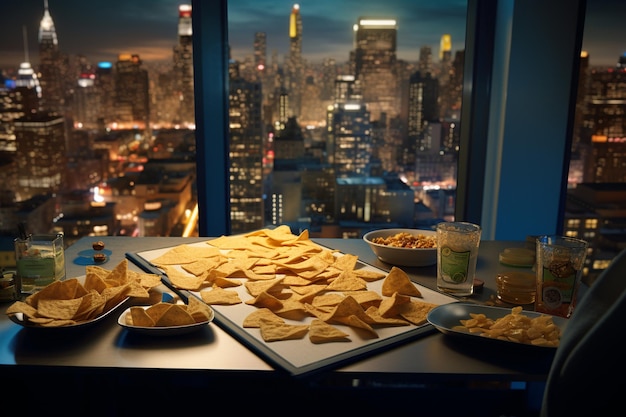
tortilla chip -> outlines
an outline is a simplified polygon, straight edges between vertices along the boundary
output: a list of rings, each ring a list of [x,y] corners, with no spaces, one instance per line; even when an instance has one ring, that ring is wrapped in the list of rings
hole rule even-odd
[[[374,325],[395,326],[405,326],[410,324],[410,322],[402,318],[396,317],[383,317],[379,310],[377,306],[371,306],[366,310],[366,314],[371,318],[370,324]]]
[[[209,321],[213,315],[213,311],[212,311],[210,306],[193,296],[188,297],[188,311],[190,315],[194,318],[195,322],[200,323],[200,322]]]
[[[279,291],[284,287],[280,285],[284,278],[283,277],[279,278],[276,278],[272,280],[260,281],[248,281],[244,284],[249,293],[255,298],[263,292],[267,292],[271,293],[273,289],[274,291],[278,290]]]
[[[350,254],[345,254],[333,259],[336,259],[332,265],[334,267],[340,269],[344,271],[353,271],[355,268],[358,260],[358,256]]]
[[[399,315],[413,324],[418,326],[427,323],[427,316],[430,311],[438,305],[434,304],[416,300],[412,300],[410,303],[404,304],[400,307]]]
[[[37,309],[31,305],[23,301],[16,301],[8,307],[6,311],[6,315],[12,315],[17,313],[21,313],[27,317],[35,317],[37,313]]]
[[[311,342],[316,344],[332,342],[350,342],[349,334],[344,332],[333,326],[319,319],[314,319],[309,326],[309,338]]]
[[[72,319],[76,314],[80,306],[82,301],[79,297],[75,299],[40,299],[37,307],[37,311],[40,316],[57,319]]]
[[[237,292],[230,290],[226,290],[215,285],[210,290],[206,290],[200,291],[201,298],[206,304],[213,305],[232,305],[242,303],[242,301],[239,296]]]
[[[344,271],[328,285],[327,289],[337,291],[352,291],[363,290],[367,288],[366,282],[359,278],[352,275],[351,272],[346,272]]]
[[[411,300],[409,296],[398,294],[400,293],[395,293],[390,297],[385,299],[380,303],[379,310],[381,315],[386,318],[391,317],[398,316],[401,310],[401,305],[405,304],[410,303]]]
[[[280,323],[284,323],[284,320],[269,309],[267,308],[261,308],[256,310],[251,313],[245,318],[242,326],[248,328],[259,328],[261,324],[261,318],[269,321],[274,321]]]
[[[408,274],[398,267],[393,266],[387,275],[383,282],[381,292],[383,296],[391,296],[396,292],[400,294],[417,297],[422,297],[421,293],[409,278]]]
[[[156,287],[161,284],[161,278],[158,274],[145,273],[137,272],[132,270],[128,270],[127,272],[129,280],[135,281],[142,287],[147,289]]]
[[[288,340],[299,339],[303,338],[307,333],[309,329],[309,325],[293,325],[274,321],[261,318],[260,323],[260,327],[261,335],[264,341],[269,342]]]
[[[127,314],[126,319],[126,323],[130,325],[141,327],[154,327],[155,323],[154,319],[150,316],[144,308],[137,306],[133,306]]]
[[[269,308],[270,310],[274,311],[278,310],[283,307],[283,303],[277,298],[265,291],[254,298],[246,301],[246,304]]]
[[[163,268],[166,273],[168,278],[172,284],[178,288],[183,289],[195,291],[199,290],[204,282],[206,278],[186,274],[172,267],[167,267]]]
[[[386,277],[388,275],[387,274],[381,271],[377,271],[365,269],[355,269],[353,272],[354,275],[368,282],[372,282]]]
[[[344,291],[344,296],[352,296],[359,304],[365,308],[372,306],[379,306],[383,298],[376,291],[368,290],[364,290],[362,291]]]
[[[372,328],[373,327],[361,318],[354,315],[345,316],[333,318],[334,321],[347,325],[360,330],[362,334],[371,338],[378,338],[379,336],[377,332]]]
[[[164,312],[155,323],[155,327],[169,327],[187,325],[196,323],[194,319],[187,310],[185,305],[173,304],[172,303],[171,307]]]

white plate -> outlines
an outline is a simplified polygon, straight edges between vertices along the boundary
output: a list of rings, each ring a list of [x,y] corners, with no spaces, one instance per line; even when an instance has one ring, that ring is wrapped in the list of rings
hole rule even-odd
[[[454,327],[461,325],[460,320],[471,318],[469,313],[485,314],[485,316],[494,320],[505,316],[511,313],[511,308],[496,307],[480,305],[471,303],[450,303],[436,307],[430,311],[427,317],[428,322],[445,334],[462,337],[502,344],[509,345],[523,346],[531,348],[548,349],[555,349],[555,347],[545,346],[538,346],[481,336],[476,333],[471,333],[460,330],[455,330]],[[563,331],[568,321],[567,319],[556,316],[551,316],[554,323]],[[532,318],[545,315],[537,312],[523,310],[522,314]]]
[[[165,336],[178,335],[187,333],[198,330],[200,328],[210,323],[214,317],[214,312],[212,308],[210,310],[210,316],[208,320],[191,324],[178,326],[167,326],[169,327],[159,326],[150,327],[136,326],[127,324],[125,319],[127,314],[130,313],[130,307],[121,313],[118,319],[118,324],[124,328],[132,332],[149,335],[158,336]],[[151,306],[140,306],[145,309]]]

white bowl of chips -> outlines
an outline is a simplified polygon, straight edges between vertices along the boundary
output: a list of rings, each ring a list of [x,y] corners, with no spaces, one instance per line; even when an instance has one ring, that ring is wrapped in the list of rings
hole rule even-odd
[[[367,243],[376,256],[383,262],[393,265],[400,266],[415,266],[419,267],[435,265],[437,261],[436,232],[432,230],[422,229],[394,228],[369,231],[363,236],[363,240]]]

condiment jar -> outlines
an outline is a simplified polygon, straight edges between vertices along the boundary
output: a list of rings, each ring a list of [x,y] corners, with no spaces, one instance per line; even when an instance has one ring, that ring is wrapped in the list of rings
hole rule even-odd
[[[502,301],[513,304],[529,304],[534,303],[536,295],[536,276],[532,273],[516,271],[507,271],[509,272],[500,273],[496,275],[497,293],[497,297]]]
[[[15,284],[15,273],[11,271],[12,272],[3,272],[0,276],[0,301],[11,301],[18,300],[18,293],[17,288]]]

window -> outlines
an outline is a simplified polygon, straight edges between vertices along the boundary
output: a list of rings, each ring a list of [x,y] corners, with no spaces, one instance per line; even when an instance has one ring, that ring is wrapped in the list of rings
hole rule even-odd
[[[408,84],[394,92],[364,88],[363,82],[378,87],[390,81],[376,74],[355,78],[357,64],[363,73],[375,63],[385,63],[393,57],[388,52],[394,42],[389,22],[375,22],[384,35],[377,39],[371,22],[363,23],[361,35],[352,39],[364,48],[354,51],[354,69],[344,64],[348,50],[339,59],[319,61],[311,78],[294,56],[307,54],[307,13],[314,5],[302,6],[303,40],[291,42],[294,54],[284,52],[289,60],[276,59],[286,71],[285,87],[300,85],[297,95],[275,90],[275,116],[266,121],[267,112],[260,110],[266,91],[253,80],[259,64],[272,66],[272,36],[253,26],[247,35],[248,60],[232,51],[242,66],[229,65],[228,13],[240,0],[192,1],[195,92],[189,91],[190,77],[176,80],[186,96],[196,94],[198,165],[183,167],[186,172],[197,169],[200,235],[216,235],[241,231],[232,225],[234,220],[245,228],[290,220],[303,228],[315,221],[330,223],[350,212],[361,224],[340,235],[357,237],[363,225],[391,224],[412,214],[404,210],[416,197],[413,189],[408,193],[387,173],[419,154],[423,172],[441,173],[435,162],[441,155],[429,154],[438,140],[447,156],[459,153],[448,160],[446,176],[456,178],[457,188],[436,193],[418,193],[417,197],[438,208],[437,218],[456,218],[482,223],[485,239],[523,240],[525,236],[554,232],[600,240],[624,228],[619,212],[624,201],[611,202],[618,210],[594,213],[572,212],[573,201],[585,192],[607,192],[596,187],[575,192],[567,189],[567,168],[571,184],[585,181],[585,175],[623,182],[623,133],[619,128],[624,112],[623,74],[618,70],[595,71],[593,47],[588,62],[579,57],[584,15],[593,28],[610,24],[612,16],[620,16],[624,6],[604,0],[551,1],[468,0],[465,47],[452,47],[451,52],[463,51],[463,85],[460,113],[436,120],[445,109],[457,108],[449,103],[434,105],[426,100],[432,96],[447,97],[431,76],[413,71],[441,61],[436,57],[441,46],[415,47],[410,66],[399,66]],[[131,193],[121,186],[101,191],[100,198],[124,199],[125,213],[116,218],[130,223],[142,221],[158,235],[171,233],[161,223],[150,218],[138,219],[145,205],[135,206],[131,194],[156,195],[149,186],[135,187]],[[15,175],[8,177],[9,191],[18,189],[18,184],[38,189],[73,181],[78,177],[96,181],[98,168],[83,162],[78,152],[80,173],[63,179],[51,166],[41,167],[38,181]],[[23,135],[47,135],[55,141],[61,138],[59,117],[39,121],[34,129],[26,123],[16,125]],[[416,110],[402,127],[388,120],[381,131],[381,116],[399,101],[412,104]],[[93,151],[115,160],[125,148],[140,142],[131,134],[94,147]],[[153,105],[140,96],[134,106],[104,106],[119,115],[120,121],[144,118],[146,108]],[[75,98],[85,105],[80,117],[94,117],[92,82],[88,76],[79,80],[85,94]],[[328,159],[336,171],[309,164],[307,158],[322,158],[328,148],[315,146],[322,135],[339,151]],[[579,119],[579,108],[571,101],[579,81],[585,85],[588,115]],[[176,46],[176,65],[188,65],[189,44]],[[110,89],[114,68],[98,68],[104,90]],[[164,154],[177,150],[177,143],[165,138],[154,149]],[[120,61],[120,69],[133,70],[141,60],[134,54]],[[611,16],[597,23],[594,8],[610,4]],[[79,150],[89,149],[88,139],[75,130],[72,139]],[[336,111],[321,111],[312,97],[330,100]],[[283,42],[289,43],[286,32],[291,3],[282,11]],[[284,159],[296,160],[306,175],[296,176]],[[582,169],[581,155],[596,158],[595,169]],[[282,140],[278,131],[303,133],[297,141]],[[375,106],[364,107],[355,102],[364,97],[379,99]],[[299,131],[291,118],[296,108],[300,113],[297,123],[313,127]],[[192,189],[184,185],[191,174],[178,181],[187,199]],[[266,194],[260,211],[259,199],[246,194],[254,186],[256,195]],[[138,159],[127,176],[117,182],[132,181],[130,173],[146,161]],[[24,167],[32,155],[42,154],[28,148],[21,162]],[[349,171],[364,172],[360,183],[344,173]],[[404,128],[412,139],[415,148],[403,145]],[[267,189],[263,181],[271,172],[276,186]],[[145,72],[128,73],[145,85]],[[620,247],[618,243],[603,255],[609,260]],[[79,236],[89,228],[67,226]],[[272,153],[266,153],[261,141],[272,142]],[[407,174],[399,181],[410,185],[415,178]],[[615,122],[604,127],[595,116]],[[282,158],[281,171],[269,169]],[[6,145],[8,134],[3,129],[0,142]],[[364,54],[367,44],[379,53]],[[45,213],[54,213],[54,204],[48,203]],[[115,232],[113,222],[100,229]],[[44,59],[44,70],[55,71]],[[442,51],[450,40],[442,36]],[[336,82],[319,83],[325,76]],[[185,211],[186,207],[172,207],[172,211]],[[330,199],[328,191],[342,197]],[[12,220],[17,215],[3,209]],[[351,204],[360,197],[364,204]],[[400,26],[399,31],[417,30]],[[32,97],[23,98],[27,107]],[[364,181],[375,176],[381,181]],[[345,172],[338,171],[343,160]],[[317,128],[313,122],[324,120]]]
[[[306,23],[333,14],[336,3],[320,14],[319,5],[300,8],[296,3],[275,12],[277,20],[267,12],[262,19],[255,17],[241,25],[245,31],[244,42],[235,43],[243,34],[235,33],[230,43],[229,84],[229,143],[231,232],[237,232],[234,219],[257,217],[255,212],[242,217],[242,201],[236,190],[249,193],[258,182],[249,171],[257,169],[253,158],[252,145],[260,140],[265,175],[265,199],[256,204],[264,204],[265,213],[261,223],[249,222],[250,230],[274,221],[308,229],[312,235],[325,235],[324,228],[344,230],[339,236],[360,237],[368,228],[389,227],[415,227],[417,214],[422,227],[429,227],[442,219],[454,217],[454,189],[458,150],[466,5],[457,5],[452,14],[458,17],[454,23],[430,29],[430,45],[405,45],[414,25],[393,18],[403,10],[372,2],[360,8],[367,19],[357,13],[339,27],[344,33],[345,44],[339,52],[330,51],[330,42],[309,61],[304,45],[314,45],[314,26]],[[418,199],[434,209],[429,217],[414,210]],[[262,119],[245,109],[251,100],[259,100],[254,107],[263,109]],[[225,15],[226,2],[212,5],[212,16]],[[228,1],[229,16],[239,16],[237,0]],[[406,137],[407,121],[402,112],[411,113],[411,137]],[[226,124],[221,116],[204,122],[213,126]],[[272,42],[286,45],[280,54],[270,49]],[[192,7],[196,16],[209,6],[194,3]],[[384,12],[366,14],[374,5]],[[331,183],[332,187],[316,189],[318,183]],[[398,27],[405,23],[402,44]],[[210,132],[206,137],[219,138],[219,132]],[[450,30],[454,32],[455,50],[452,45]],[[211,71],[215,77],[221,69],[214,67]],[[407,6],[412,2],[400,2],[396,7]],[[225,34],[211,29],[217,38]],[[279,24],[284,30],[271,32]],[[261,89],[260,98],[255,95],[255,89]],[[206,61],[217,62],[216,55]],[[447,188],[437,190],[441,183]]]
[[[576,74],[571,63],[576,62],[579,52],[578,35],[580,28],[579,16],[584,10],[582,2],[527,3],[495,1],[469,1],[468,6],[468,33],[470,37],[466,40],[463,109],[461,124],[456,203],[456,216],[461,219],[479,222],[485,226],[485,239],[523,240],[527,236],[562,230],[564,157],[570,123],[568,110],[573,78]],[[201,234],[216,234],[228,232],[228,214],[218,209],[219,216],[202,216],[206,209],[211,213],[216,202],[224,202],[220,207],[228,207],[227,191],[217,171],[227,166],[227,145],[223,140],[227,132],[227,120],[224,110],[218,109],[227,99],[222,92],[226,90],[226,84],[216,86],[217,80],[225,80],[227,51],[226,4],[225,0],[208,4],[194,1],[194,46],[198,83],[197,90],[206,92],[198,110],[203,116],[203,126],[198,125],[198,138],[212,138],[222,153],[200,149],[210,144],[199,145],[199,152],[210,161],[211,172],[199,172],[199,179],[211,178],[210,182],[199,184],[199,190],[211,197],[211,208],[200,198]],[[552,73],[540,78],[526,66],[539,56]],[[528,165],[544,167],[541,172],[528,170]],[[559,74],[556,83],[552,70]],[[520,23],[512,26],[511,18]],[[557,20],[561,26],[549,23]],[[552,92],[546,99],[545,91]]]

